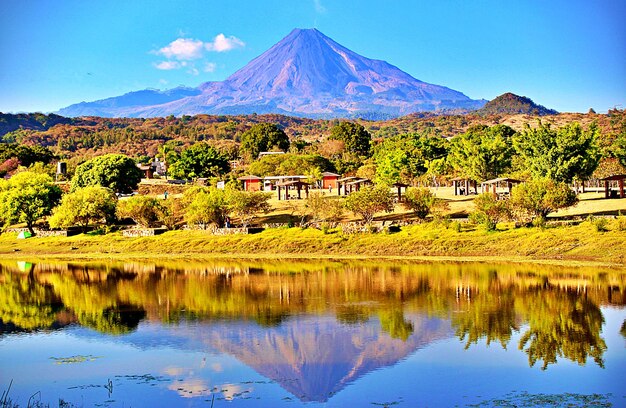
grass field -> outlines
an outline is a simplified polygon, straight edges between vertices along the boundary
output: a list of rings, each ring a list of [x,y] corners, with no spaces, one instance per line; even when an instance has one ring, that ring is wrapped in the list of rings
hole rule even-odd
[[[623,217],[607,220],[606,231],[599,231],[592,221],[584,221],[576,225],[549,226],[545,228],[517,228],[511,223],[498,225],[498,231],[487,232],[477,226],[464,222],[458,223],[455,218],[461,219],[471,212],[473,196],[465,197],[453,196],[451,188],[439,188],[435,193],[448,201],[451,220],[404,226],[400,232],[387,234],[344,234],[340,227],[324,232],[311,228],[271,228],[254,235],[215,236],[205,231],[171,231],[155,237],[125,238],[119,232],[102,235],[83,234],[71,237],[32,238],[27,240],[16,240],[16,234],[7,233],[0,235],[0,256],[7,258],[41,257],[46,258],[82,259],[198,258],[219,256],[324,258],[407,257],[434,257],[458,260],[478,260],[482,259],[512,261],[528,260],[558,262],[599,262],[605,264],[626,265],[626,221]],[[551,215],[551,217],[571,217],[584,219],[589,215],[616,215],[620,212],[626,213],[626,199],[604,200],[601,193],[584,193],[578,206]],[[259,222],[287,223],[303,204],[304,200],[279,201],[273,198],[271,203],[275,210],[261,218]],[[379,214],[378,220],[405,220],[413,216],[397,205],[396,211],[389,214]],[[351,214],[346,214],[344,221],[355,220]]]

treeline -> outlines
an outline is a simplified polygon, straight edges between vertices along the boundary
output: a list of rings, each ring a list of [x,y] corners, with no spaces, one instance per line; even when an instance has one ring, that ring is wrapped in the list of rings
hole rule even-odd
[[[332,129],[340,120],[308,119],[272,114],[263,115],[225,116],[204,115],[142,119],[85,117],[81,118],[64,118],[57,115],[29,114],[0,114],[0,136],[4,142],[47,146],[57,155],[64,158],[75,158],[79,161],[97,154],[114,153],[123,153],[133,157],[154,156],[162,144],[168,141],[176,141],[186,145],[199,141],[230,140],[238,143],[242,134],[257,123],[274,123],[284,130],[291,140],[303,140],[310,143],[322,141],[329,136]],[[522,115],[512,115],[494,114],[438,115],[431,113],[421,113],[383,121],[371,121],[360,119],[350,120],[364,126],[374,140],[382,139],[408,133],[427,133],[432,136],[451,137],[464,133],[473,126],[504,124],[520,132],[525,123],[535,124],[537,117]],[[616,109],[606,115],[588,114],[561,114],[542,117],[542,121],[558,127],[576,121],[585,127],[595,121],[599,130],[600,144],[609,144],[624,120],[624,111]]]

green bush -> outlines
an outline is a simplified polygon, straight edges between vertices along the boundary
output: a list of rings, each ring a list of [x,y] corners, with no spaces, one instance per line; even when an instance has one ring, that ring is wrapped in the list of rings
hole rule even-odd
[[[497,223],[505,220],[510,217],[510,210],[507,201],[497,200],[492,193],[483,193],[475,198],[474,201],[475,211],[470,214],[470,220],[484,227],[488,231],[492,231],[496,229]]]
[[[108,224],[114,222],[117,201],[116,197],[112,190],[103,187],[93,186],[81,188],[64,196],[59,206],[54,209],[49,221],[51,228],[65,228],[76,225],[86,228],[89,224],[100,223]]]
[[[607,218],[603,217],[595,217],[589,216],[589,220],[594,227],[597,232],[607,232],[608,230],[608,226],[609,222]]]
[[[579,201],[575,193],[564,183],[558,183],[552,180],[546,179],[531,180],[513,187],[511,194],[510,204],[518,219],[526,219],[530,218],[531,221],[536,218],[546,218],[548,214],[554,211],[575,205]]]
[[[434,194],[427,188],[414,188],[412,187],[407,189],[404,196],[404,200],[402,204],[405,208],[412,211],[418,219],[423,220],[432,212],[436,209],[441,211],[448,207],[446,202],[436,198]]]
[[[163,200],[158,199],[154,197],[144,196],[134,196],[130,198],[119,202],[117,208],[117,216],[120,218],[131,218],[138,225],[145,228],[151,228],[163,225],[167,210],[163,204]]]

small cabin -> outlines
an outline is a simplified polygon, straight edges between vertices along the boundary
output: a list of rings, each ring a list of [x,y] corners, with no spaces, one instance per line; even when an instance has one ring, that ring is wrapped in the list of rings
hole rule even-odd
[[[340,177],[340,175],[330,172],[324,172],[322,175],[322,188],[325,189],[337,189],[338,185],[338,181]]]
[[[137,166],[144,176],[143,178],[148,179],[152,179],[154,175],[154,166],[151,164],[141,165],[143,164],[137,164]]]
[[[238,180],[243,182],[243,187],[245,191],[260,191],[262,187],[262,180],[260,177],[252,175],[246,175],[248,176],[239,177]]]

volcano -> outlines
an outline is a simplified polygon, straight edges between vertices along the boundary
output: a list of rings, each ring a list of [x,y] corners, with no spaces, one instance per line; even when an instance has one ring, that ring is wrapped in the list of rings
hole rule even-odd
[[[471,99],[462,93],[443,86],[430,84],[419,80],[387,62],[364,57],[339,44],[316,29],[294,29],[289,35],[226,79],[219,82],[206,82],[195,88],[180,88],[164,91],[141,91],[93,102],[84,102],[61,109],[58,113],[64,116],[153,117],[172,115],[275,113],[316,118],[321,117],[393,117],[421,111],[438,111],[451,109],[474,110],[483,106],[486,101]]]

